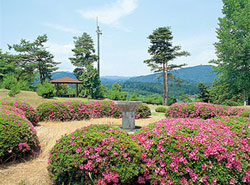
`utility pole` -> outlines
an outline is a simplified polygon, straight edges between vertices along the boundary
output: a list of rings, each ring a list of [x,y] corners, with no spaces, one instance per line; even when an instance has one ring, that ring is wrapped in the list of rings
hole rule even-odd
[[[97,19],[97,31],[96,29],[97,35],[97,52],[98,58],[97,65],[97,69],[99,77],[100,77],[100,46],[99,39],[100,41],[100,36],[102,33],[100,29],[99,30],[98,20],[98,16]]]

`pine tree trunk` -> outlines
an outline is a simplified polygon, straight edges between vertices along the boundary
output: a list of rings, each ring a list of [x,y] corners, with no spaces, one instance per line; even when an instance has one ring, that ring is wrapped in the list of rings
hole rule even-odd
[[[244,102],[244,106],[246,106],[246,89],[244,87],[243,92],[243,96]]]
[[[166,74],[166,104],[168,107],[169,102],[168,104],[168,93],[169,95],[168,88],[168,67],[166,62],[166,68],[165,66]]]
[[[163,76],[162,74],[163,80],[163,105],[165,105],[165,98],[166,92],[166,88],[165,83],[166,85],[165,78],[165,65],[163,62]]]
[[[42,84],[43,84],[43,80],[42,75],[40,70],[39,69],[40,82]]]

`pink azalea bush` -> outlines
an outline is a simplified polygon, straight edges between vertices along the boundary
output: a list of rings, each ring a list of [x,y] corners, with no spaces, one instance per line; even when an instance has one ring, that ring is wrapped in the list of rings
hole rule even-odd
[[[107,117],[120,118],[122,114],[122,113],[118,107],[117,107],[113,101],[96,101],[90,102],[87,104],[85,104],[81,102],[67,101],[69,102],[55,102],[51,101],[49,102],[45,102],[41,104],[37,107],[37,111],[39,115],[39,120],[42,121],[46,121],[50,120],[55,121],[59,121],[80,120],[92,118],[100,118]],[[147,117],[151,115],[150,109],[145,105],[141,105],[136,111],[136,118],[143,118]]]
[[[183,118],[197,118],[208,119],[213,118],[219,116],[238,116],[246,109],[235,108],[227,106],[219,105],[215,105],[210,103],[194,102],[192,103],[176,103],[172,105],[167,109],[166,113],[166,117]]]
[[[223,118],[212,120],[188,119],[167,119],[151,125],[138,131],[132,138],[136,141],[138,145],[143,147],[141,153],[142,162],[146,165],[143,176],[139,177],[141,185],[145,182],[150,182],[150,184],[214,184],[250,184],[250,124],[249,120],[241,118]]]
[[[17,101],[13,102],[3,102],[2,105],[7,105],[18,108],[19,109],[23,111],[24,111],[25,117],[35,126],[37,125],[38,121],[38,116],[34,108],[29,105],[30,104],[19,102],[20,101]]]
[[[142,172],[142,164],[140,158],[139,146],[131,138],[125,131],[120,130],[104,125],[94,125],[77,130],[71,134],[62,137],[53,148],[50,153],[48,171],[53,183],[58,184],[93,184],[97,185],[116,184],[136,184],[138,175]]]
[[[89,115],[86,109],[86,105],[82,102],[74,101],[76,102],[71,101],[65,102],[58,102],[50,101],[48,102],[44,102],[40,104],[37,108],[37,110],[39,117],[39,121],[50,121],[48,120],[55,121],[63,121],[78,120],[89,119],[90,116]],[[80,109],[78,108],[83,107]]]
[[[7,105],[3,105],[5,106],[0,106],[0,164],[6,162],[36,155],[40,149],[39,141],[37,136],[36,131],[32,124],[26,119],[25,112],[17,108]]]

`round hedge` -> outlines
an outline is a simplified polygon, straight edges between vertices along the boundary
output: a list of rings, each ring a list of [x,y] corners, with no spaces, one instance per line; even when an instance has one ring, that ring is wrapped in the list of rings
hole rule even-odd
[[[105,125],[94,125],[77,130],[71,134],[65,136],[60,139],[53,148],[50,154],[48,170],[53,183],[58,184],[137,184],[137,180],[138,176],[142,171],[139,146],[130,137],[125,131],[118,130]]]
[[[22,111],[16,108],[8,106],[0,106],[0,163],[4,163],[10,161],[28,157],[36,155],[40,148],[39,142],[36,133],[36,131],[31,123],[27,120]]]
[[[7,105],[15,107],[23,111],[24,111],[25,116],[35,127],[37,124],[39,119],[37,114],[34,108],[29,105],[29,104],[17,101],[13,102],[5,102],[1,104],[3,105]]]
[[[235,118],[226,118],[224,119],[207,120],[191,119],[167,119],[151,125],[138,131],[133,138],[138,144],[144,148],[141,155],[143,162],[146,166],[144,175],[144,179],[150,179],[150,184],[249,184],[250,180],[250,128],[249,119],[242,124],[236,125],[242,121]]]

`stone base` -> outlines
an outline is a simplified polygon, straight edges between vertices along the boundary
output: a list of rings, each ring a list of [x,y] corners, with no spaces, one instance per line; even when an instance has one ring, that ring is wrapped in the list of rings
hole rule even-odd
[[[122,128],[125,129],[134,129],[135,127],[135,112],[123,112],[122,115]]]

